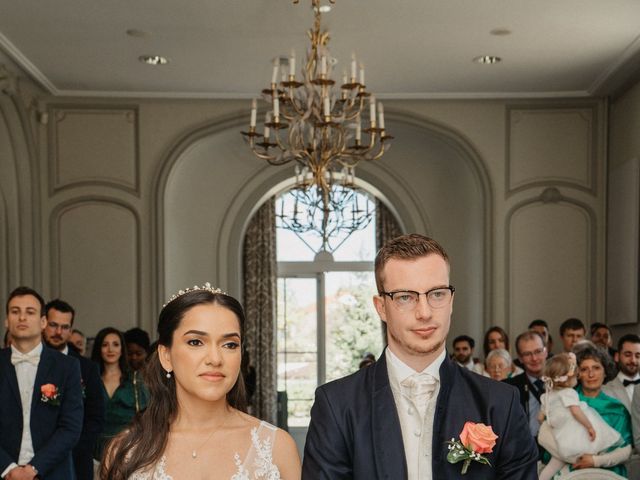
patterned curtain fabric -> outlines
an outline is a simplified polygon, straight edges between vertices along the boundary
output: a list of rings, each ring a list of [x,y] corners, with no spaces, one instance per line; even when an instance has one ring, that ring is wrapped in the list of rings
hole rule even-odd
[[[398,236],[402,235],[402,231],[394,215],[379,199],[376,199],[376,249],[378,250],[388,241]]]
[[[276,330],[276,289],[277,285],[275,203],[275,198],[270,198],[255,214],[250,222],[245,235],[243,253],[244,285],[244,304],[247,322],[245,329],[246,344],[251,364],[255,369],[255,392],[252,398],[252,414],[273,424],[277,422],[277,390],[275,334]],[[252,386],[248,385],[250,391]]]
[[[378,250],[388,241],[402,234],[403,233],[394,215],[379,199],[376,199],[376,250]],[[381,321],[381,332],[383,341],[383,345],[387,346],[386,323]]]

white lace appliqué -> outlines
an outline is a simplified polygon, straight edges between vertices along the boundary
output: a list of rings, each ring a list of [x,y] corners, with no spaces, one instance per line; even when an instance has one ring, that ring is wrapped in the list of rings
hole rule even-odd
[[[271,431],[271,435],[261,440],[257,428],[251,429],[251,448],[243,464],[237,452],[234,456],[235,463],[238,469],[237,473],[232,476],[231,480],[250,480],[254,479],[277,480],[281,478],[277,466],[273,464],[272,458],[273,440],[275,436],[275,427],[262,422],[260,426],[260,432],[265,427]]]
[[[280,480],[280,473],[276,465],[273,464],[272,458],[276,427],[265,422],[261,422],[260,427],[251,429],[251,446],[243,463],[238,453],[234,454],[234,461],[238,471],[232,476],[230,480]],[[130,476],[128,480],[174,480],[171,476],[166,473],[166,457],[163,455],[161,459],[152,471],[139,471]]]

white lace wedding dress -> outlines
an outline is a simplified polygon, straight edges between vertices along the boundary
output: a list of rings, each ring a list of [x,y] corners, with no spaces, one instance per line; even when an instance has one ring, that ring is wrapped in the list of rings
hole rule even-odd
[[[278,480],[281,478],[277,466],[272,463],[272,453],[276,432],[276,427],[266,422],[262,421],[259,427],[254,427],[251,431],[251,446],[243,462],[238,453],[234,454],[234,459],[237,470],[230,480],[252,480],[256,479],[269,480]],[[147,469],[144,471],[136,471],[128,480],[175,480],[171,476],[166,473],[166,459],[164,455],[153,469]]]

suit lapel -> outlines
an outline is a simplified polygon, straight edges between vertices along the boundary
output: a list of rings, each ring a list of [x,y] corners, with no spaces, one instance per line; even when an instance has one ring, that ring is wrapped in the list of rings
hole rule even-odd
[[[371,420],[373,439],[374,457],[376,462],[377,478],[390,478],[407,479],[406,461],[402,436],[397,410],[389,382],[385,353],[383,352],[373,368],[374,384],[372,395],[372,416]]]
[[[50,349],[43,345],[43,348],[37,370],[34,384],[31,408],[31,418],[34,419],[34,413],[36,406],[40,404],[41,394],[40,387],[44,384],[49,372],[53,366],[54,361],[52,353]]]
[[[2,361],[2,367],[6,374],[7,381],[14,396],[18,404],[22,409],[22,404],[15,368],[11,363],[11,348],[6,348],[2,350],[1,363]]]
[[[440,388],[437,399],[436,408],[433,426],[432,443],[432,474],[433,478],[437,478],[436,472],[441,471],[441,464],[444,457],[442,453],[447,451],[446,446],[441,442],[443,425],[446,420],[448,402],[456,372],[454,365],[447,354],[440,367],[439,373],[440,375]]]

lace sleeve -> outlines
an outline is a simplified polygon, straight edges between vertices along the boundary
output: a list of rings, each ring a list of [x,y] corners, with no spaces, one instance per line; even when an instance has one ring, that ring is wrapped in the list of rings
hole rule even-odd
[[[593,456],[594,466],[597,467],[611,467],[617,465],[626,461],[630,457],[631,453],[631,444],[624,447],[618,448],[610,452],[605,453],[596,455]]]

